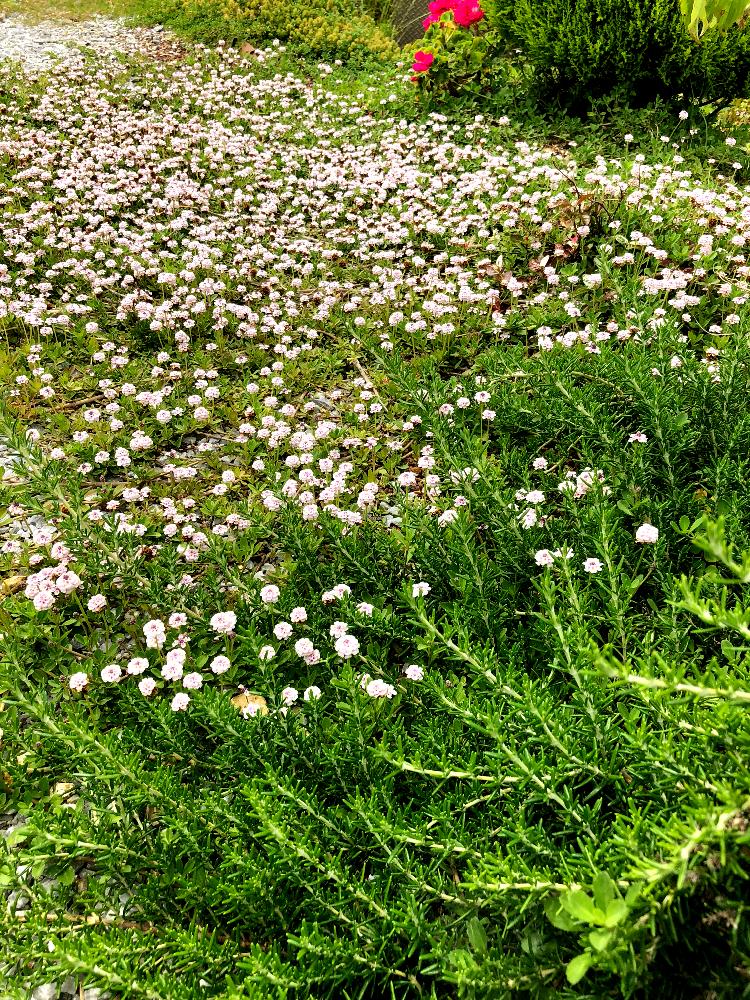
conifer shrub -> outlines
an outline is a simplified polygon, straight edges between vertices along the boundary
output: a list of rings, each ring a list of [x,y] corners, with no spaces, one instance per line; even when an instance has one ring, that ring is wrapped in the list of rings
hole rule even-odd
[[[499,35],[519,45],[533,68],[535,91],[539,99],[581,108],[599,97],[614,95],[627,102],[642,104],[659,97],[672,100],[678,95],[701,101],[717,100],[745,96],[750,86],[750,30],[734,26],[725,32],[710,32],[698,43],[689,35],[681,14],[679,0],[518,0],[511,18],[498,21],[497,28]]]

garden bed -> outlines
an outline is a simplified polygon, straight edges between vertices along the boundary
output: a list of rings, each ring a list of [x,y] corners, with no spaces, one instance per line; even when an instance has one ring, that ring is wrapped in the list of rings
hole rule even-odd
[[[6,121],[0,144],[0,367],[5,447],[18,458],[2,482],[2,809],[14,827],[0,860],[5,900],[0,985],[12,995],[66,979],[119,997],[364,997],[689,995],[740,991],[748,968],[744,903],[748,807],[747,644],[748,525],[748,264],[750,201],[743,145],[671,111],[624,112],[601,125],[415,110],[407,78],[293,59],[280,43],[254,51],[189,49],[178,63],[79,54],[39,78],[8,71],[1,86]]]

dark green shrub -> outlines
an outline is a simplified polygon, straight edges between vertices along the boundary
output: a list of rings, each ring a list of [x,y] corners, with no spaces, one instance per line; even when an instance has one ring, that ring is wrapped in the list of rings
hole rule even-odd
[[[682,93],[688,99],[717,100],[746,95],[750,77],[750,32],[746,27],[708,34],[699,45],[690,37],[682,19],[678,0],[518,0],[513,18],[498,24],[498,30],[521,48],[533,67],[535,93],[541,99],[558,101],[566,106],[581,107],[600,97],[613,94],[630,103],[646,103],[656,97],[671,99]]]

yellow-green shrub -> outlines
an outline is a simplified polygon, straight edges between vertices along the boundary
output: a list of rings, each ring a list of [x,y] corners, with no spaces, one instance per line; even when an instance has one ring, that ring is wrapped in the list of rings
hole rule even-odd
[[[390,34],[356,4],[327,0],[203,0],[142,0],[145,16],[206,43],[213,43],[220,39],[263,43],[277,38],[304,53],[326,58],[341,58],[351,62],[394,59],[399,49]]]

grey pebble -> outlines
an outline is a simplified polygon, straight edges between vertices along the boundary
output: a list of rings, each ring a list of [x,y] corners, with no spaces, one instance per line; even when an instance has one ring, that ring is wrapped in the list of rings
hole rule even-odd
[[[31,995],[31,1000],[57,1000],[60,991],[57,983],[48,983],[36,988]]]

